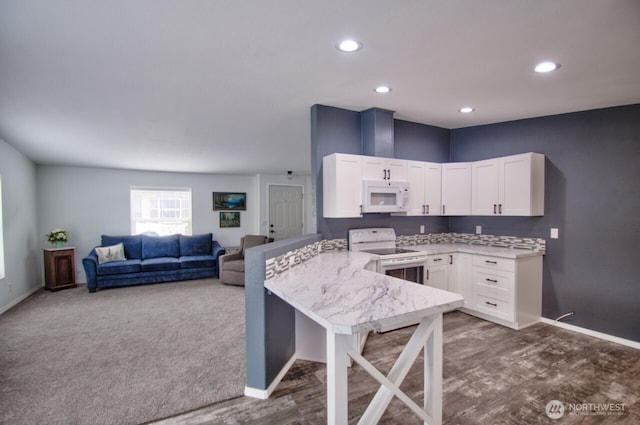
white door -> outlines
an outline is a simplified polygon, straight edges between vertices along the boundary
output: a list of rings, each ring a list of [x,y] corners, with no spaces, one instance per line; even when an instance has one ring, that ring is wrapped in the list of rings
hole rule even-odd
[[[303,229],[303,218],[302,187],[298,186],[291,186],[269,185],[269,236],[275,240],[280,240],[302,235]]]

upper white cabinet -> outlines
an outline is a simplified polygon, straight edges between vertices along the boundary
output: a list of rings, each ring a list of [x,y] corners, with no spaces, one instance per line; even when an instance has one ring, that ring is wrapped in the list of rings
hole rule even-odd
[[[342,154],[333,154],[323,158],[323,217],[330,218],[361,217],[362,199],[362,156],[358,155]]]
[[[441,205],[442,165],[437,163],[433,163],[417,161],[407,161],[408,167],[408,180],[410,184],[410,203],[407,215],[419,216],[420,215],[441,215]]]
[[[442,165],[442,215],[470,215],[471,211],[471,163],[448,163]]]
[[[472,163],[472,192],[471,196],[472,210],[472,215],[544,216],[544,155],[536,153],[522,154],[476,162]]]
[[[406,181],[407,181],[407,160],[366,156],[362,156],[362,178],[366,180]]]
[[[544,216],[544,176],[545,156],[538,153],[527,153],[473,162],[449,163],[444,164],[348,154],[332,154],[323,158],[323,196],[324,218],[362,217],[363,180],[373,180],[379,182],[409,182],[409,206],[405,215],[416,216],[439,215],[452,216],[484,215],[533,216]]]

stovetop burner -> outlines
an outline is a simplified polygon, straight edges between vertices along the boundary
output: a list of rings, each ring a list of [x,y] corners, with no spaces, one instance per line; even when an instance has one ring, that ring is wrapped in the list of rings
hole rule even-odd
[[[400,248],[382,248],[380,249],[363,250],[362,252],[364,252],[377,255],[391,255],[398,254],[416,252],[420,252],[418,251]]]

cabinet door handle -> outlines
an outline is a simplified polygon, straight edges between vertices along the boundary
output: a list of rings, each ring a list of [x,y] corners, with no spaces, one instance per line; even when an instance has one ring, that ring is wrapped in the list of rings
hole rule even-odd
[[[422,205],[422,213],[423,215],[426,214],[425,205]]]
[[[485,304],[492,305],[490,306],[497,307],[497,305],[498,304],[494,303],[488,301],[485,301]]]
[[[451,255],[449,255],[450,260],[449,263],[451,266],[453,263],[453,256]]]
[[[443,215],[445,215],[445,206],[443,203],[442,210]]]
[[[427,203],[426,208],[426,213],[428,216],[429,212],[429,206]]]
[[[429,280],[429,270],[427,267],[426,272],[426,280]]]
[[[498,209],[498,213],[501,214],[502,214],[502,204],[499,204]]]
[[[436,258],[438,259],[433,259],[433,262],[437,262],[442,261],[442,258]]]
[[[485,263],[491,264],[495,264],[493,265],[497,264],[497,261],[495,261],[485,260]]]
[[[387,173],[386,169],[383,169],[383,180],[387,180],[387,176],[386,172]]]
[[[389,168],[387,171],[388,175],[388,179],[391,180],[391,171]]]
[[[360,214],[362,217],[363,213],[363,205],[360,205]]]
[[[493,214],[496,214],[497,212],[497,205],[495,204],[493,204]]]
[[[489,282],[496,283],[498,283],[498,280],[486,278],[485,280]]]

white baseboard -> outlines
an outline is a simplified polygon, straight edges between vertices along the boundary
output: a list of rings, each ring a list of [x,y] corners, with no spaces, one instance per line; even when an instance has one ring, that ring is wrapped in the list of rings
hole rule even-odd
[[[11,308],[19,303],[41,288],[41,286],[36,286],[38,287],[33,288],[12,302],[7,305],[0,308],[0,315],[3,314]]]
[[[269,386],[266,390],[253,388],[245,386],[244,394],[245,396],[264,400],[269,398],[269,397],[297,359],[297,356],[294,354],[276,377]]]
[[[622,338],[599,332],[580,327],[573,325],[545,318],[541,318],[541,322],[547,324],[591,336],[608,341],[631,347],[636,349],[640,349],[640,342],[638,342]]]

